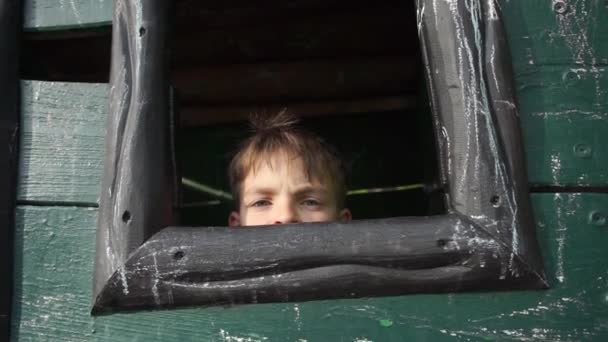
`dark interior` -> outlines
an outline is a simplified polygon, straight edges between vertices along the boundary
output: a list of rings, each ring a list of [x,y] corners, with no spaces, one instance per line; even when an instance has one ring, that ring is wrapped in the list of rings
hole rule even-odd
[[[403,191],[382,191],[378,193],[348,196],[347,202],[355,219],[436,214],[444,211],[440,194],[429,190],[438,178],[433,133],[418,43],[414,2],[387,0],[382,2],[333,0],[313,0],[207,1],[175,0],[173,30],[170,34],[171,54],[171,77],[175,95],[174,107],[179,121],[176,150],[180,172],[184,178],[214,189],[228,192],[226,166],[237,144],[248,132],[246,120],[250,112],[279,110],[286,107],[301,117],[304,126],[321,135],[340,150],[351,169],[349,177],[350,189],[374,189],[426,183],[426,188]],[[111,40],[111,27],[55,32],[28,32],[24,33],[21,78],[28,79],[80,82],[108,82]],[[182,190],[180,209],[182,225],[225,225],[227,216],[233,205],[229,200],[186,186]]]

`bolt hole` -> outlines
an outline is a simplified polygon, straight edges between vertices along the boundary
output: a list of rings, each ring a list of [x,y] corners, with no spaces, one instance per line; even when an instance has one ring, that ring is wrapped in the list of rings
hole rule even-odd
[[[185,255],[185,253],[184,252],[180,250],[181,251],[176,251],[173,256],[173,257],[175,260],[179,260],[183,258]]]
[[[567,10],[567,4],[563,1],[558,1],[554,3],[554,11],[559,14],[564,14]]]
[[[131,213],[128,210],[124,211],[124,212],[122,216],[122,220],[124,223],[128,223],[131,219]]]
[[[495,207],[499,207],[501,203],[501,199],[499,195],[495,195],[490,198],[490,203]]]
[[[587,158],[591,157],[592,153],[592,147],[589,145],[582,143],[580,144],[575,145],[574,150],[575,155],[576,155],[583,158]]]
[[[139,32],[139,36],[141,37],[145,35],[146,31],[147,30],[143,27],[140,27]]]
[[[448,240],[444,239],[441,239],[437,240],[437,246],[442,248],[446,246],[448,244]]]
[[[604,214],[600,211],[592,211],[589,216],[589,223],[598,226],[605,226],[608,220]]]

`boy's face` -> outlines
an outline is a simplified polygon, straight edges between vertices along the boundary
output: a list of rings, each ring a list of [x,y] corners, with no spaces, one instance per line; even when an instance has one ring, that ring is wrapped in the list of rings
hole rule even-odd
[[[239,210],[231,213],[229,219],[229,226],[242,226],[283,224],[301,222],[348,221],[352,218],[349,209],[338,209],[336,192],[328,177],[308,179],[301,159],[289,160],[287,156],[281,154],[276,156],[268,163],[261,163],[255,171],[251,170],[242,183]]]

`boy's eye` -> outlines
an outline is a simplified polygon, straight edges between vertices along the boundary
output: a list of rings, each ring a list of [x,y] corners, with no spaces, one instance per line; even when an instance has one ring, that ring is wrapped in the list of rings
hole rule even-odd
[[[320,204],[320,202],[318,200],[314,199],[307,199],[303,201],[302,200],[302,204],[306,206],[319,206]]]
[[[250,206],[255,207],[262,207],[266,206],[271,205],[271,202],[268,200],[259,200],[257,201],[256,201]]]

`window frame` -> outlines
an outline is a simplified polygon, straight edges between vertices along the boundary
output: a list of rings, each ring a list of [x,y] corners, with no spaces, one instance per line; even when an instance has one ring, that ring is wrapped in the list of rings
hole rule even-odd
[[[442,183],[446,190],[447,214],[420,218],[410,217],[355,221],[349,224],[337,223],[294,224],[284,226],[241,229],[222,227],[176,227],[175,200],[178,189],[173,144],[174,119],[171,109],[167,61],[169,18],[168,2],[162,0],[146,1],[117,1],[114,15],[109,107],[106,142],[106,151],[97,230],[97,244],[92,315],[126,310],[234,303],[249,303],[480,290],[537,289],[548,287],[534,225],[508,47],[497,0],[460,0],[448,2],[417,0],[417,21],[433,115]]]

